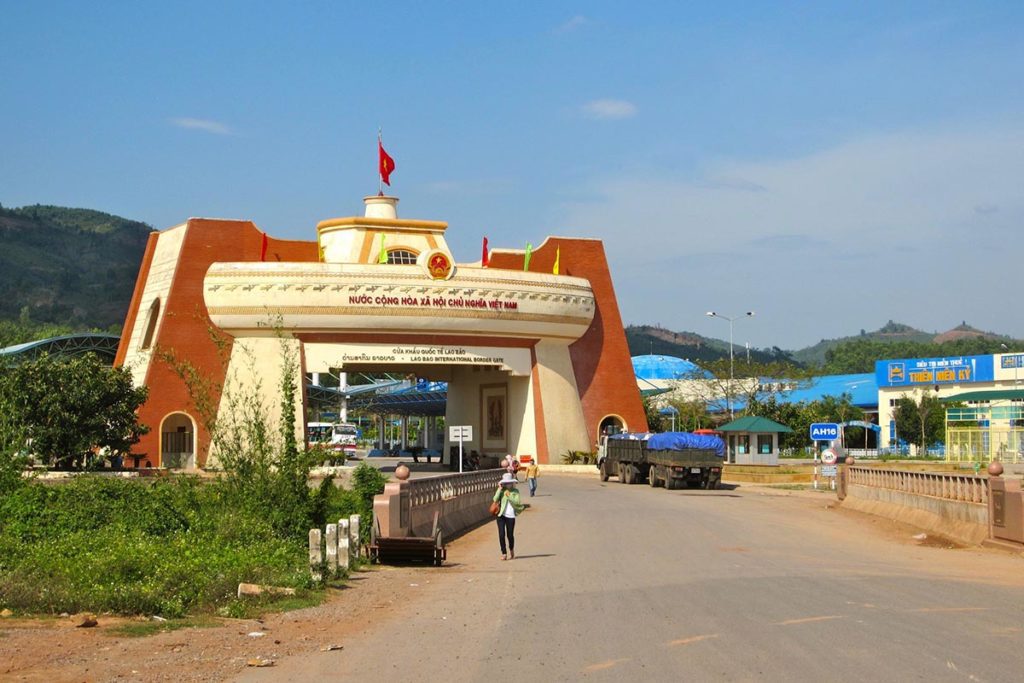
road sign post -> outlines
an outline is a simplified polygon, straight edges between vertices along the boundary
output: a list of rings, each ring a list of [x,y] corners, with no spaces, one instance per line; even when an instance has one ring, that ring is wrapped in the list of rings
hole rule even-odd
[[[473,436],[472,431],[472,426],[468,425],[464,426],[449,426],[449,441],[458,441],[459,445],[459,472],[463,474],[463,442],[472,440]]]
[[[835,490],[835,479],[837,475],[837,471],[838,453],[832,448],[827,448],[821,452],[821,460],[823,465],[821,468],[821,475],[830,479],[830,489]]]
[[[836,423],[812,423],[810,426],[810,437],[812,441],[837,441],[840,437],[840,425]]]
[[[824,461],[824,452],[820,454],[817,450],[817,442],[822,441],[832,442],[840,439],[841,431],[840,425],[836,423],[811,423],[809,430],[809,435],[811,440],[815,442],[814,451],[814,489],[818,489],[819,471],[819,454],[821,457],[821,461],[827,465],[836,462],[829,463]]]

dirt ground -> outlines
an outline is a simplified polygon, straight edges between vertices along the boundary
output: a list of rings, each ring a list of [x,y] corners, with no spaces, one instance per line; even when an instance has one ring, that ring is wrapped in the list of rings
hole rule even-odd
[[[408,590],[410,585],[458,581],[459,563],[450,561],[445,567],[375,567],[356,573],[344,588],[333,590],[322,605],[248,620],[214,619],[211,624],[140,637],[123,636],[116,629],[133,620],[101,615],[95,628],[76,628],[82,617],[39,619],[0,618],[0,681],[92,682],[97,681],[203,681],[231,679],[247,669],[249,660],[276,661],[346,645],[347,638],[362,632],[371,621],[374,629],[386,628],[389,621],[431,606],[419,603],[434,592]],[[792,491],[743,486],[744,493],[793,497],[794,507],[826,509],[878,539],[906,545],[924,545],[950,549],[943,563],[947,571],[968,575],[975,572],[979,556],[997,554],[1001,551],[975,548],[962,549],[934,535],[922,541],[913,538],[921,531],[911,526],[847,510],[836,504],[834,495],[805,491]],[[492,541],[489,529],[478,529],[457,540],[449,546],[449,558],[477,555],[481,545]],[[1015,576],[991,576],[993,582],[1018,580]],[[821,524],[809,516],[796,518],[806,524]],[[258,637],[248,635],[255,632],[265,634]]]
[[[345,645],[346,638],[373,620],[377,626],[394,617],[399,608],[408,609],[421,593],[407,590],[410,583],[426,583],[443,578],[447,567],[374,567],[355,573],[344,588],[331,590],[329,597],[319,606],[282,613],[271,613],[260,619],[214,619],[212,625],[185,628],[143,637],[129,637],[116,632],[131,619],[98,615],[98,627],[76,628],[82,620],[81,614],[66,618],[31,619],[0,618],[0,681],[60,682],[139,681],[205,681],[230,679],[247,668],[249,660],[273,661],[302,654]],[[471,533],[451,545],[450,550],[483,542],[483,535]],[[258,638],[248,635],[255,632],[266,634]]]

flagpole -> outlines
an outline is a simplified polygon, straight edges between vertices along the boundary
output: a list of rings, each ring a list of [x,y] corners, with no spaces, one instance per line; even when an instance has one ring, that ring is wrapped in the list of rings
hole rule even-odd
[[[382,176],[380,173],[380,169],[378,167],[378,196],[383,196],[383,188]],[[382,147],[382,129],[383,128],[379,127],[378,132],[378,161],[380,158],[380,150]]]

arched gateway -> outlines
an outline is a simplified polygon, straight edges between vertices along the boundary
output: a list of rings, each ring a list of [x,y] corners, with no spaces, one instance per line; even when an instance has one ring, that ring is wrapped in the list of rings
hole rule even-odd
[[[317,243],[271,240],[248,222],[196,219],[151,237],[117,357],[132,369],[136,380],[154,388],[139,417],[152,425],[151,415],[187,410],[188,395],[182,381],[152,349],[170,350],[212,376],[218,386],[226,379],[263,390],[267,406],[278,406],[276,381],[283,361],[294,363],[300,396],[303,373],[330,371],[403,373],[448,383],[446,424],[473,426],[474,441],[465,447],[492,454],[531,454],[548,463],[567,450],[590,450],[597,437],[595,428],[607,414],[622,416],[629,424],[644,426],[644,416],[601,242],[595,240],[550,238],[531,254],[530,270],[525,272],[523,251],[493,250],[489,264],[456,264],[446,242],[444,222],[398,219],[396,197],[365,197],[366,215],[322,221],[317,227]],[[230,339],[227,364],[205,332],[207,320]],[[208,435],[197,427],[197,462],[202,467],[208,455]],[[138,449],[152,454],[158,451],[144,439]],[[300,404],[296,427],[302,429],[306,412]],[[282,354],[281,332],[290,353]],[[139,343],[155,333],[153,344]],[[228,403],[217,395],[223,412]],[[551,274],[557,258],[559,274]]]

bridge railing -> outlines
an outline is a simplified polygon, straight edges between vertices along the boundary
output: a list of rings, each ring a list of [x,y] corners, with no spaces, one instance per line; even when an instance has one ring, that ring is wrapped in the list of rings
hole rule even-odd
[[[909,494],[927,496],[946,500],[987,505],[989,496],[988,491],[987,477],[969,474],[930,472],[920,472],[893,470],[868,467],[847,466],[847,483],[851,485],[859,485],[902,492]]]
[[[419,479],[389,482],[385,487],[385,491],[374,499],[374,521],[382,537],[425,537],[431,534],[435,512],[445,539],[450,538],[489,518],[488,506],[497,489],[504,469],[493,469],[473,472],[451,474]]]
[[[407,482],[411,506],[421,506],[485,491],[492,495],[497,487],[504,470],[486,470],[474,472],[459,473],[412,480]]]

